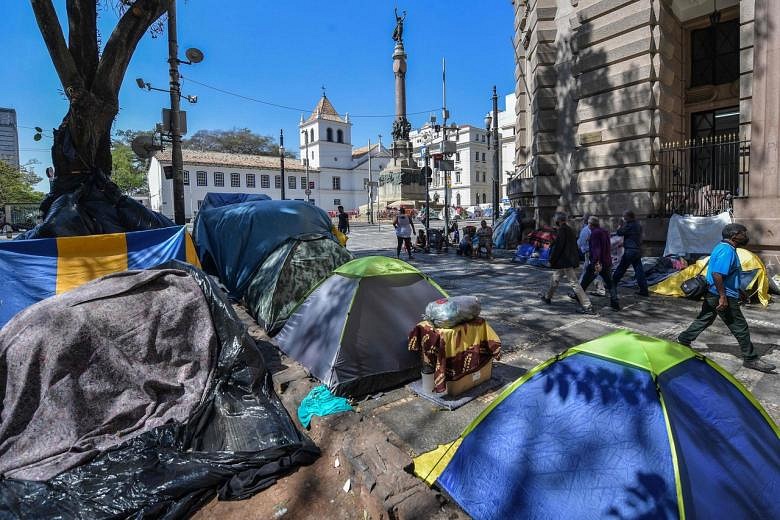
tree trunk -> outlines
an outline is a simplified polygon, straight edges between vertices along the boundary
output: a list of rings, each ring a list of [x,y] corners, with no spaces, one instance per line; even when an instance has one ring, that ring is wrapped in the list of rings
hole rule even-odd
[[[95,0],[66,0],[68,20],[68,44],[66,44],[60,23],[51,0],[30,0],[41,33],[70,104],[69,111],[55,133],[52,155],[56,176],[59,181],[57,189],[60,193],[74,189],[95,169],[101,170],[107,177],[111,172],[111,127],[118,110],[118,93],[129,62],[140,39],[150,27],[167,9],[169,0],[122,0],[128,8],[122,15],[99,57],[97,35],[97,4]]]

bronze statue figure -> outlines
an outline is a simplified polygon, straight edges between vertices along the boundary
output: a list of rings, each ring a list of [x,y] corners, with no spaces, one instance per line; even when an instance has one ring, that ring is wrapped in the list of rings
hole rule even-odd
[[[397,8],[394,8],[395,15],[396,21],[396,26],[393,33],[392,39],[400,44],[402,41],[403,29],[403,25],[406,15],[406,10],[403,11],[403,16],[399,17],[397,12]]]

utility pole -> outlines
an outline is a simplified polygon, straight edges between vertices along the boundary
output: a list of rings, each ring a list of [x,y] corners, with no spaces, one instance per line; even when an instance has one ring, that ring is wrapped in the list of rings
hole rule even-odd
[[[372,170],[371,155],[371,141],[369,137],[368,142],[368,166],[369,182],[367,187],[368,197],[368,203],[367,207],[368,211],[368,223],[373,225],[373,188],[372,184],[373,180]]]
[[[304,136],[304,151],[305,157],[303,158],[303,162],[305,170],[306,185],[305,189],[309,191],[309,172],[308,168],[309,162],[308,146],[309,142],[309,135],[308,131],[304,129],[302,132]],[[307,193],[307,202],[310,202],[310,197]]]
[[[280,129],[280,144],[279,148],[280,158],[280,164],[281,186],[281,200],[285,200],[285,176],[284,153],[284,144],[283,129]]]
[[[178,67],[179,62],[178,53],[176,18],[176,0],[170,0],[167,14],[168,18],[168,38],[170,85],[170,104],[171,108],[170,129],[172,148],[173,187],[174,220],[177,225],[185,225],[184,189],[183,182],[183,161],[181,145],[180,112],[180,85]]]
[[[493,221],[494,227],[499,215],[500,181],[501,183],[499,162],[502,149],[499,139],[498,128],[498,100],[496,88],[494,84],[492,97],[493,109],[493,127],[492,129],[494,145],[493,167]]]

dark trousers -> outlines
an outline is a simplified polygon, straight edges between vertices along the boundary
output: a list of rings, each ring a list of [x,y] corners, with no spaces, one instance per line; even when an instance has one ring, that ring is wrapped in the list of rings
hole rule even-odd
[[[401,251],[402,245],[406,247],[405,248],[410,257],[412,256],[411,245],[411,238],[407,237],[403,237],[397,236],[397,256],[399,256]]]
[[[708,327],[714,322],[718,315],[736,338],[740,346],[743,358],[747,360],[754,359],[758,357],[751,342],[748,325],[741,311],[738,298],[728,298],[728,307],[721,311],[717,311],[719,296],[708,293],[704,299],[700,313],[687,329],[678,336],[678,342],[689,345]]]
[[[641,260],[641,251],[637,250],[632,250],[626,249],[618,266],[612,275],[613,287],[613,293],[616,294],[618,284],[629,266],[633,267],[640,294],[648,294],[648,287]]]
[[[617,288],[613,280],[611,273],[611,266],[605,267],[598,273],[596,273],[594,264],[589,262],[586,267],[580,282],[583,290],[587,290],[590,284],[600,275],[603,279],[606,290],[610,292],[611,301],[616,303],[618,301]]]

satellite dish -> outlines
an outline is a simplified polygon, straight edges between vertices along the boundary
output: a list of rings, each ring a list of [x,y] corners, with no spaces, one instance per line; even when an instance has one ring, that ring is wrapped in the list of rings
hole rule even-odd
[[[200,63],[204,58],[203,52],[196,48],[189,48],[185,51],[185,55],[191,63]]]
[[[162,146],[155,144],[152,136],[142,135],[134,138],[131,144],[131,148],[138,157],[144,159],[149,159],[155,151],[162,150]]]

